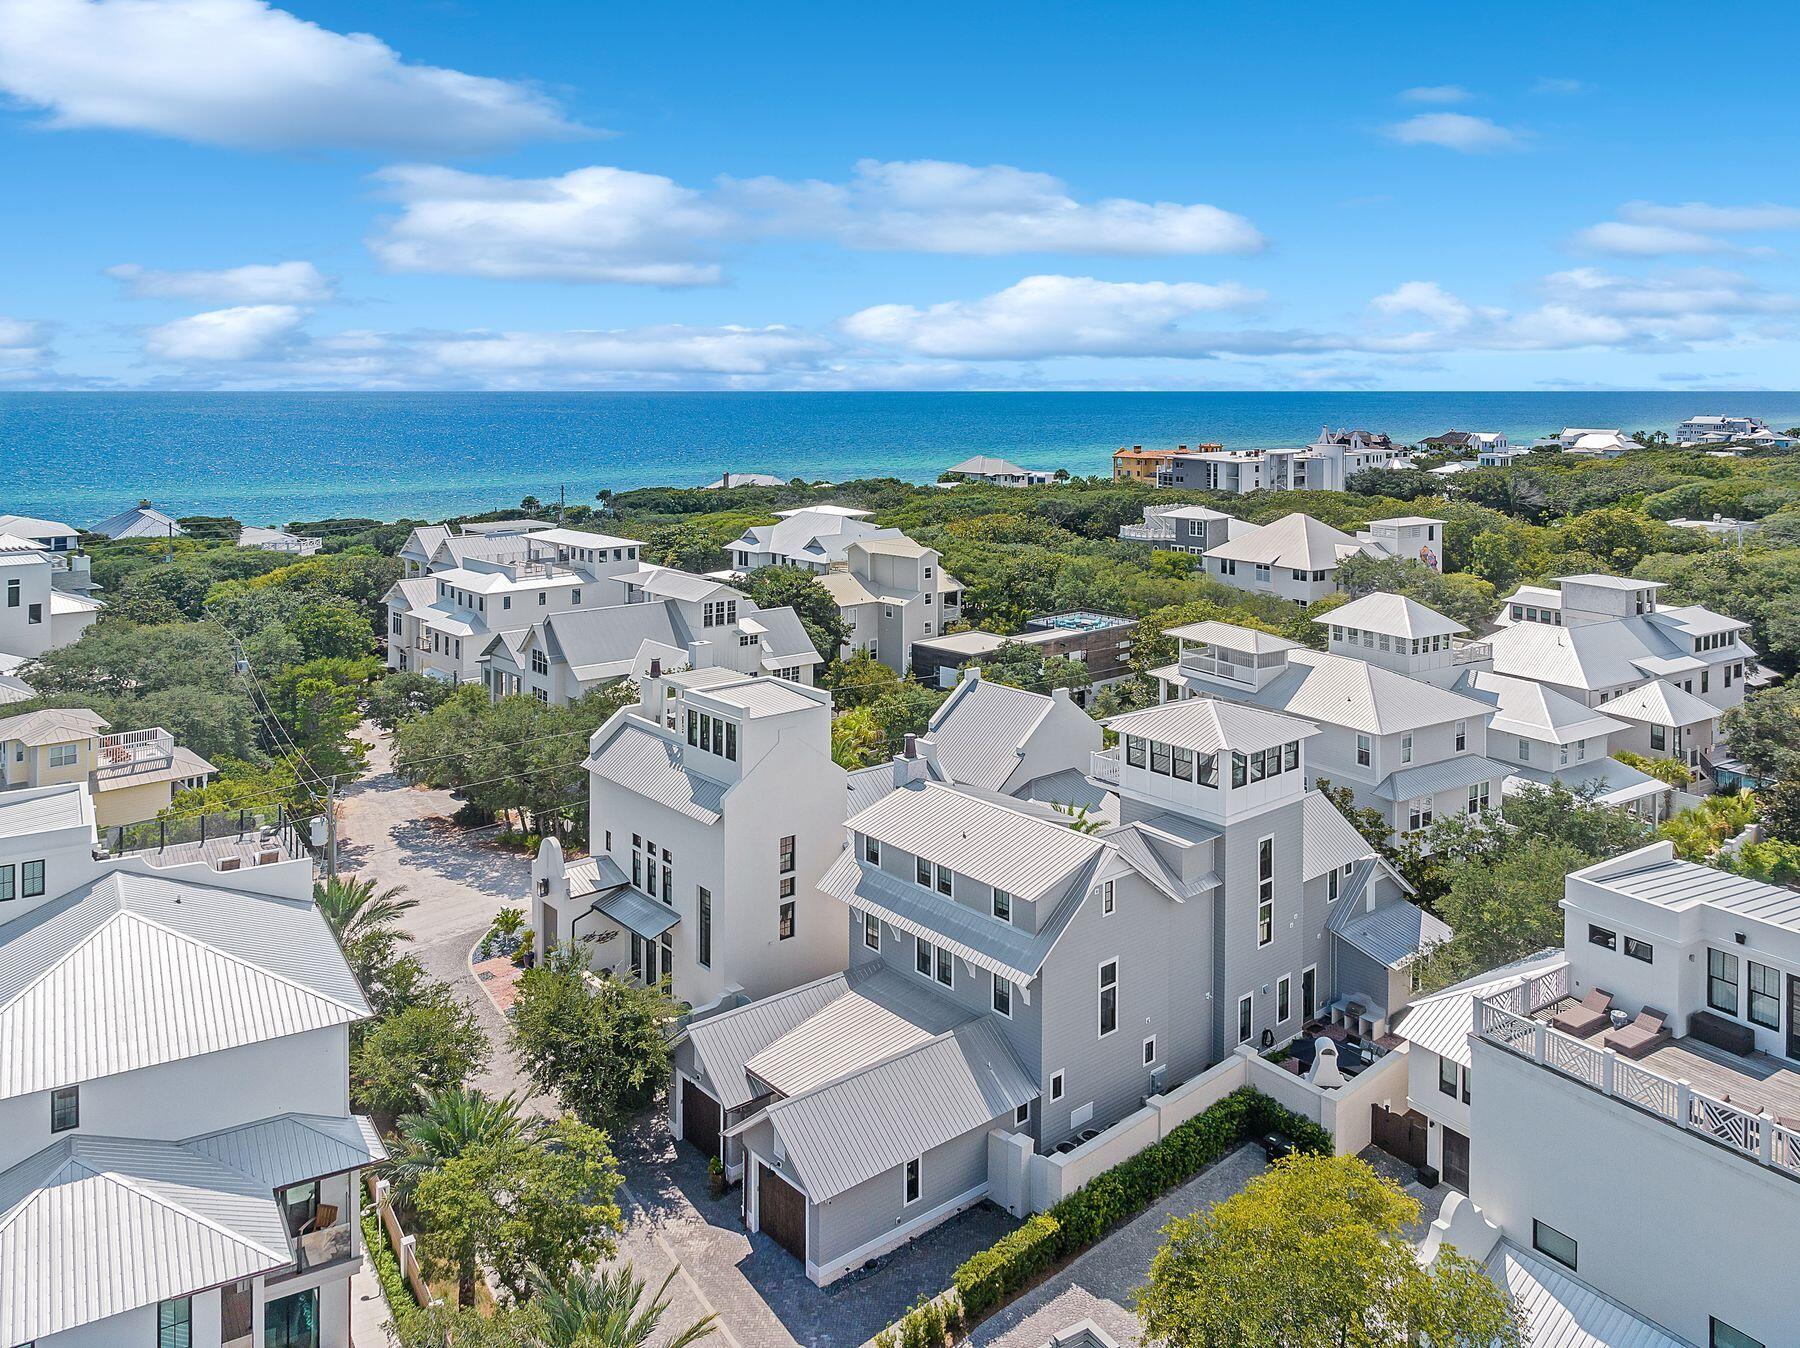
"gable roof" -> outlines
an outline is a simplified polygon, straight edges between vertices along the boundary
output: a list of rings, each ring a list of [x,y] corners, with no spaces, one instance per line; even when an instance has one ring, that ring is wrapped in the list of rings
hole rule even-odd
[[[1495,672],[1593,691],[1640,683],[1648,678],[1703,668],[1707,664],[1646,616],[1633,615],[1612,620],[1565,626],[1526,621],[1501,627],[1488,637]]]
[[[945,470],[951,473],[985,476],[1026,476],[1028,471],[1016,464],[1002,458],[983,455],[975,455]]]
[[[1357,539],[1305,514],[1294,513],[1207,551],[1205,557],[1310,571],[1335,568],[1346,551],[1361,551],[1362,544]]]
[[[97,735],[108,728],[109,723],[95,712],[82,708],[53,708],[35,711],[0,720],[0,742],[17,741],[32,747],[64,743]]]
[[[308,899],[285,899],[118,870],[0,927],[0,1100],[369,1017],[370,1009],[317,908]]]
[[[590,754],[585,765],[591,773],[707,825],[722,819],[726,786],[684,770],[678,745],[643,726],[623,720],[607,742]]]
[[[725,1111],[740,1108],[761,1094],[760,1088],[749,1083],[743,1066],[773,1042],[843,994],[868,966],[860,966],[691,1022],[677,1038],[690,1044],[710,1091]]]
[[[1302,648],[1289,652],[1287,669],[1259,690],[1230,689],[1231,698],[1290,715],[1372,734],[1390,734],[1463,720],[1485,719],[1490,709],[1486,704],[1386,668],[1348,656]]]
[[[1340,625],[1406,638],[1424,638],[1468,633],[1468,628],[1431,608],[1405,596],[1377,591],[1352,601],[1312,621],[1325,626]]]
[[[1327,923],[1327,929],[1378,964],[1391,969],[1403,966],[1428,949],[1452,937],[1451,928],[1440,919],[1407,900],[1391,902],[1370,910],[1359,900],[1378,863],[1372,859],[1361,863],[1359,869],[1368,872],[1354,877],[1349,890],[1336,904]]]
[[[1715,719],[1723,715],[1720,709],[1665,680],[1659,679],[1610,699],[1605,705],[1607,713],[1631,721],[1674,727],[1685,726]]]
[[[646,602],[567,611],[547,616],[541,624],[547,653],[553,661],[567,664],[575,678],[585,683],[599,679],[629,675],[634,671],[639,653],[646,642],[656,642],[685,653],[693,636],[676,604],[669,602]]]
[[[939,762],[952,779],[992,790],[1003,790],[1020,767],[1027,741],[1052,710],[1053,698],[970,675],[962,679],[931,716],[927,727],[937,745]]]
[[[185,531],[172,517],[152,507],[133,507],[92,526],[90,532],[101,534],[114,539],[147,538],[164,538],[184,535]]]
[[[1454,687],[1458,693],[1489,704],[1495,711],[1489,723],[1490,732],[1557,743],[1605,735],[1625,729],[1626,725],[1559,692],[1547,684],[1486,670],[1465,672]]]
[[[1303,879],[1312,880],[1342,866],[1355,863],[1375,854],[1375,849],[1350,823],[1330,800],[1319,791],[1310,790],[1303,799]]]
[[[1397,1036],[1427,1051],[1467,1067],[1473,1064],[1468,1038],[1474,1027],[1474,998],[1485,997],[1532,974],[1564,961],[1563,951],[1552,949],[1515,961],[1414,1000],[1396,1016],[1392,1026]]]

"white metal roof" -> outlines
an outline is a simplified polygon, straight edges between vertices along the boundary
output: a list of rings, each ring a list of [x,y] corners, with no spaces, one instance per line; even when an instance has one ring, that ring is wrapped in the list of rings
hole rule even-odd
[[[1333,569],[1339,564],[1341,549],[1357,550],[1362,546],[1357,539],[1305,514],[1295,513],[1206,551],[1206,557],[1310,571]]]
[[[1564,962],[1561,950],[1549,950],[1500,967],[1427,996],[1416,998],[1396,1016],[1392,1026],[1397,1036],[1429,1052],[1469,1067],[1473,1063],[1468,1041],[1474,1023],[1474,999],[1489,995],[1526,977]]]
[[[726,787],[682,768],[680,747],[673,741],[645,727],[627,722],[620,725],[611,738],[585,761],[589,772],[705,824],[716,823],[722,816]]]
[[[1208,754],[1224,751],[1251,752],[1320,734],[1317,727],[1296,717],[1208,697],[1199,697],[1170,702],[1111,718],[1104,724],[1120,734],[1141,737]]]
[[[1447,924],[1408,901],[1389,902],[1370,911],[1351,894],[1346,893],[1339,901],[1328,922],[1328,929],[1370,958],[1387,968],[1400,967],[1431,947],[1449,939],[1452,933]],[[1358,895],[1363,886],[1355,886]]]
[[[1618,873],[1590,877],[1585,870],[1571,874],[1639,900],[1678,911],[1702,905],[1800,933],[1800,893],[1698,864],[1674,859],[1666,842],[1642,848],[1643,866]],[[1600,867],[1617,864],[1617,859]]]
[[[1468,628],[1431,608],[1405,596],[1381,592],[1376,592],[1351,601],[1313,621],[1324,626],[1340,625],[1405,638],[1420,638],[1467,633]]]
[[[1021,810],[967,794],[934,782],[917,782],[898,789],[846,821],[847,827],[907,853],[921,856],[982,883],[1028,898],[1039,897],[1105,850],[1106,844],[1068,827],[1046,821]]]
[[[39,788],[0,792],[0,838],[24,837],[65,829],[93,826],[94,818],[92,801],[84,783],[77,782]],[[0,938],[4,937],[4,928],[0,926]]]
[[[1260,654],[1302,649],[1301,643],[1255,629],[1217,620],[1206,620],[1166,630],[1165,634],[1181,640],[1221,646],[1234,650],[1254,652]]]
[[[364,1018],[371,1012],[321,915],[310,900],[280,898],[118,871],[0,926],[0,1100]]]
[[[1486,1263],[1488,1276],[1516,1300],[1528,1325],[1530,1348],[1694,1348],[1691,1344],[1598,1292],[1546,1259],[1502,1239]]]
[[[1487,782],[1502,782],[1514,770],[1509,766],[1476,754],[1462,754],[1434,763],[1427,763],[1401,769],[1388,775],[1373,790],[1373,794],[1383,800],[1398,802]]]
[[[1309,791],[1303,799],[1303,879],[1310,880],[1373,855],[1376,850],[1350,823],[1330,800],[1318,791]]]
[[[1021,765],[1027,741],[1052,709],[1052,698],[982,678],[965,677],[931,716],[928,728],[938,748],[939,762],[952,779],[996,791],[1005,788]]]
[[[1547,685],[1525,678],[1482,670],[1466,672],[1454,687],[1459,694],[1487,703],[1495,709],[1488,729],[1493,733],[1562,744],[1585,738],[1595,738],[1626,729],[1626,725],[1559,692]]]
[[[946,471],[953,473],[986,476],[1025,476],[1027,471],[1016,464],[1002,458],[983,455],[977,455],[964,460]]]
[[[753,1100],[761,1091],[747,1080],[743,1066],[780,1037],[837,998],[872,966],[863,966],[857,970],[835,973],[811,982],[690,1023],[683,1032],[706,1079],[706,1085],[724,1110],[737,1109]]]
[[[1657,680],[1612,698],[1605,705],[1607,714],[1631,721],[1671,727],[1680,727],[1713,720],[1722,714],[1720,709],[1664,680]]]

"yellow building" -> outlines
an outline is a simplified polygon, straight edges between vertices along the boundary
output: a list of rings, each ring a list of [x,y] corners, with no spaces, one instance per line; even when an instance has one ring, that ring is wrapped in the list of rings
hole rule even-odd
[[[171,804],[175,791],[203,786],[216,769],[211,763],[175,741],[162,727],[111,733],[107,722],[91,709],[44,709],[0,720],[0,790],[47,786],[82,781],[89,785],[95,804],[96,826],[102,830],[149,820]]]
[[[1198,444],[1192,447],[1181,445],[1172,450],[1145,450],[1142,446],[1122,447],[1113,454],[1113,475],[1116,480],[1140,481],[1155,485],[1159,468],[1170,459],[1180,454],[1221,451],[1223,444]]]

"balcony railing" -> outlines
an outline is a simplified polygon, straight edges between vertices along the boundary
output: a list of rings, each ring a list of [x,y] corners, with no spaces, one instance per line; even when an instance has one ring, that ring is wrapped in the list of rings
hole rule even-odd
[[[296,1259],[296,1271],[302,1273],[348,1259],[352,1256],[352,1227],[347,1217],[341,1217],[334,1225],[320,1230],[302,1233],[292,1238]]]
[[[1211,649],[1207,650],[1182,650],[1177,664],[1181,671],[1213,677],[1250,686],[1255,684],[1255,656],[1247,653],[1242,655]]]
[[[1174,524],[1171,520],[1162,525],[1148,524],[1123,525],[1120,530],[1120,538],[1125,541],[1160,542],[1174,542],[1176,536]]]
[[[164,769],[172,762],[175,745],[172,735],[161,726],[102,735],[99,738],[95,769],[109,775]]]
[[[1570,995],[1566,964],[1537,976],[1521,980],[1485,998],[1477,998],[1475,1028],[1480,1038],[1581,1084],[1800,1180],[1800,1132],[1767,1113],[1754,1113],[1700,1091],[1685,1079],[1666,1076],[1604,1047],[1570,1036],[1534,1018],[1534,1014]]]
[[[1118,749],[1113,749],[1091,753],[1090,761],[1090,776],[1103,783],[1117,785],[1120,780],[1120,769]]]
[[[1453,664],[1459,665],[1489,661],[1492,657],[1491,643],[1466,641],[1453,645]]]

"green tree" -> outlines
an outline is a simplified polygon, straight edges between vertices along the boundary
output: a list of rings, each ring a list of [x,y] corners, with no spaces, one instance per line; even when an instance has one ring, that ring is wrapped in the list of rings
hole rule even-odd
[[[1417,1348],[1428,1340],[1436,1348],[1520,1348],[1526,1340],[1522,1312],[1473,1262],[1446,1247],[1429,1268],[1420,1265],[1406,1230],[1419,1219],[1420,1206],[1398,1186],[1355,1157],[1290,1156],[1205,1213],[1174,1219],[1163,1228],[1164,1243],[1152,1261],[1148,1283],[1137,1293],[1136,1306],[1146,1338],[1176,1348],[1234,1348],[1251,1344],[1298,1348]]]
[[[1338,567],[1336,579],[1345,592],[1356,598],[1378,591],[1406,596],[1478,631],[1498,608],[1498,599],[1492,584],[1473,575],[1458,573],[1441,574],[1417,559],[1373,556],[1361,554],[1345,559]]]
[[[995,682],[1033,692],[1046,693],[1056,688],[1084,689],[1092,685],[1086,663],[1060,656],[1046,656],[1042,647],[1029,643],[1007,641],[982,662],[982,674]]]
[[[837,765],[847,771],[854,771],[880,762],[887,753],[887,740],[871,707],[857,707],[833,716],[831,735],[832,758]]]
[[[1757,777],[1767,780],[1800,780],[1800,685],[1791,682],[1750,693],[1741,705],[1726,711],[1723,720],[1723,730],[1729,741],[1732,753]]]
[[[419,900],[403,897],[404,888],[396,886],[378,891],[375,880],[342,874],[314,885],[314,903],[336,937],[354,974],[366,990],[379,986],[383,969],[393,961],[398,944],[412,938],[399,924],[404,914],[419,906]]]
[[[843,619],[834,599],[813,574],[796,567],[777,566],[761,568],[751,573],[742,584],[743,591],[762,609],[792,607],[820,658],[828,664],[840,658],[845,637]]]
[[[543,1325],[529,1341],[532,1348],[645,1348],[657,1337],[661,1320],[671,1307],[667,1291],[676,1274],[672,1269],[654,1293],[646,1297],[647,1285],[626,1265],[614,1269],[589,1272],[573,1271],[558,1279],[534,1268],[531,1272],[532,1299]],[[711,1313],[660,1340],[662,1348],[686,1348],[715,1332],[717,1316]]]
[[[391,734],[401,722],[435,709],[451,696],[455,686],[413,671],[396,671],[388,674],[370,687],[366,699],[366,708],[369,719]]]
[[[1328,778],[1320,777],[1315,782],[1315,787],[1343,816],[1369,844],[1384,854],[1392,853],[1388,838],[1392,830],[1386,818],[1378,810],[1357,805],[1352,789],[1346,786],[1334,786]]]
[[[615,1196],[621,1179],[605,1133],[566,1116],[549,1123],[534,1136],[495,1141],[466,1150],[421,1177],[412,1199],[423,1226],[419,1249],[427,1269],[457,1276],[459,1304],[472,1305],[478,1267],[487,1266],[514,1296],[523,1296],[529,1287],[531,1270],[591,1263],[611,1256],[622,1215]]]
[[[488,1062],[490,1045],[473,1013],[465,1004],[447,998],[402,1008],[371,1025],[351,1054],[350,1073],[353,1096],[360,1106],[388,1117],[419,1110],[429,1096],[461,1085]]]
[[[1546,842],[1526,835],[1516,837],[1501,855],[1459,866],[1452,872],[1447,891],[1437,905],[1438,913],[1451,928],[1454,938],[1426,955],[1426,977],[1433,986],[1443,986],[1563,943],[1564,926],[1562,905],[1567,875],[1592,859],[1566,843]]]
[[[679,1010],[662,985],[645,987],[606,975],[594,990],[583,976],[588,965],[580,947],[557,946],[519,979],[510,1032],[521,1063],[535,1084],[583,1120],[591,1123],[610,1122],[645,1106],[668,1077],[670,1023]]]
[[[901,687],[904,681],[898,673],[864,650],[831,665],[820,683],[832,691],[834,707],[839,710],[847,710],[863,706]]]
[[[698,573],[721,569],[729,564],[729,558],[721,540],[704,526],[696,523],[683,523],[664,526],[651,530],[639,552],[646,562]]]
[[[481,1147],[505,1144],[530,1137],[538,1125],[521,1114],[519,1101],[513,1092],[497,1098],[467,1087],[448,1087],[427,1096],[418,1112],[402,1115],[396,1123],[396,1144],[389,1171],[397,1198],[410,1207],[414,1192],[423,1179],[465,1153]]]

